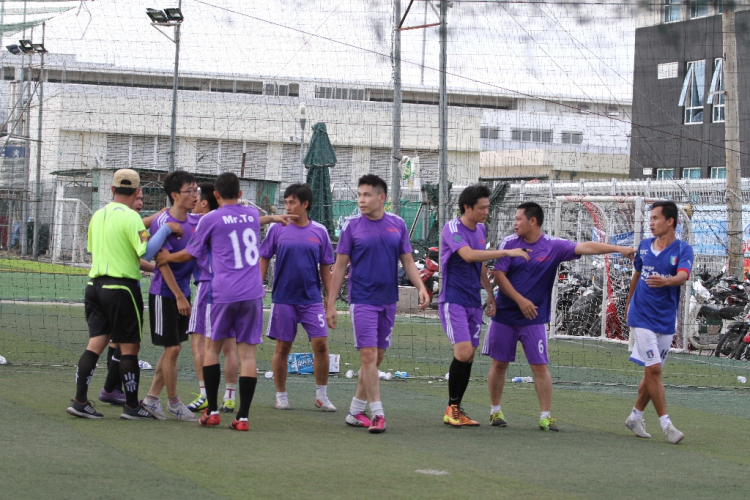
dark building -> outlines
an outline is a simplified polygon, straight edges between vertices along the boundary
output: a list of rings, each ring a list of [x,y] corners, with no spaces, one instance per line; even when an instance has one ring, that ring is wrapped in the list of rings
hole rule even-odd
[[[640,16],[640,28],[636,28],[630,171],[630,178],[725,178],[723,52],[721,5],[707,0],[683,2],[663,0],[659,9]],[[742,156],[741,164],[742,178],[750,175],[750,103],[750,10],[739,10],[736,14],[740,132]]]

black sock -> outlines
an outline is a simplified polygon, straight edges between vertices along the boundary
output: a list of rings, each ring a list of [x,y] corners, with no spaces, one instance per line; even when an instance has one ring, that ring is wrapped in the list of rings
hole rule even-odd
[[[257,381],[256,377],[241,377],[239,379],[239,407],[236,418],[239,420],[241,418],[248,418],[249,410],[253,399]]]
[[[111,392],[115,389],[121,387],[120,366],[120,361],[121,353],[119,348],[115,348],[109,347],[107,355],[108,359],[107,363],[108,369],[107,377],[105,381],[104,388],[105,392]]]
[[[449,370],[449,405],[454,405],[452,404],[460,405],[463,394],[462,390],[465,390],[464,379],[464,373],[469,363],[459,361],[454,357]]]
[[[218,411],[218,405],[217,401],[219,388],[221,379],[221,367],[219,363],[212,365],[203,367],[203,374],[208,405],[209,412],[213,412]]]
[[[468,386],[470,378],[473,362],[466,362],[465,365],[462,380],[462,384],[460,387],[459,400],[459,404],[460,404]]]
[[[139,406],[138,391],[140,372],[137,355],[121,355],[119,366],[121,379],[124,387],[124,391],[126,398],[126,404],[131,408],[135,408]]]
[[[94,352],[86,349],[78,361],[76,376],[76,392],[75,399],[81,403],[85,403],[88,399],[87,395],[88,387],[91,381],[99,356]]]

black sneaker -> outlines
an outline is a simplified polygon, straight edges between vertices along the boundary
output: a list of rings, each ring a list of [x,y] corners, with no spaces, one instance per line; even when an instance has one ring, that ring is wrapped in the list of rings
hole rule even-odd
[[[135,420],[139,420],[154,419],[153,415],[144,408],[140,403],[137,408],[131,408],[125,404],[123,407],[123,412],[121,415],[121,419]]]
[[[89,401],[81,403],[76,400],[74,398],[71,402],[71,406],[66,409],[67,413],[80,418],[95,419],[103,419],[104,415],[96,411]]]

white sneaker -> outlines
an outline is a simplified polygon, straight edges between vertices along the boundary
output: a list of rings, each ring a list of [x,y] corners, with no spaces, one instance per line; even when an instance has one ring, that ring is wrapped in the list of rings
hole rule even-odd
[[[642,419],[634,419],[631,414],[626,420],[625,423],[626,427],[632,431],[637,437],[644,438],[651,438],[651,435],[646,431],[645,426],[645,421]]]
[[[143,408],[147,410],[153,417],[159,420],[167,420],[167,418],[163,411],[162,405],[160,400],[149,400],[148,398],[144,398],[141,402]]]
[[[663,431],[669,442],[673,444],[677,444],[686,436],[682,432],[675,428],[671,421]]]
[[[320,408],[324,412],[336,412],[337,408],[333,405],[327,397],[321,398],[316,398],[315,403],[316,407]]]
[[[279,410],[291,410],[287,397],[277,397],[276,400],[275,408]]]
[[[181,401],[175,409],[170,405],[168,405],[168,409],[169,413],[179,421],[196,422],[199,418],[194,414],[193,414]]]

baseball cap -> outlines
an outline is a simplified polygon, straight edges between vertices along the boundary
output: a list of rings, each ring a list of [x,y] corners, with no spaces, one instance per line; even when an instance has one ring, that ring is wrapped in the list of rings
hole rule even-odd
[[[134,188],[138,188],[140,184],[139,174],[135,171],[131,169],[120,169],[115,172],[113,178],[112,187]]]

